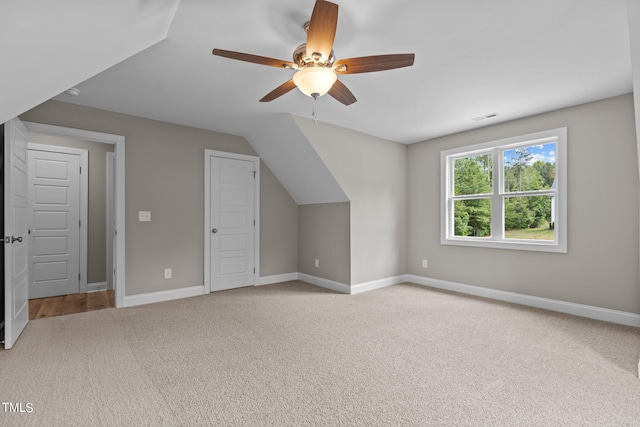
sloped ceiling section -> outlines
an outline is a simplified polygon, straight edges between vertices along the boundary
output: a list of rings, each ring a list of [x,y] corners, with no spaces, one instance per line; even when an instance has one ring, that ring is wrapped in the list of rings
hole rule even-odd
[[[7,121],[147,48],[157,43],[166,37],[180,0],[67,0],[55,1],[27,0],[3,0],[0,5],[0,52],[3,58],[0,70],[0,123]]]
[[[309,204],[344,202],[349,200],[342,189],[300,129],[290,114],[273,114],[259,127],[260,131],[247,135],[247,140],[293,198],[298,205]]]
[[[631,52],[633,76],[633,88],[635,109],[636,121],[636,128],[639,162],[640,164],[640,2],[636,1],[629,1],[628,5],[629,9],[629,20],[631,47]]]

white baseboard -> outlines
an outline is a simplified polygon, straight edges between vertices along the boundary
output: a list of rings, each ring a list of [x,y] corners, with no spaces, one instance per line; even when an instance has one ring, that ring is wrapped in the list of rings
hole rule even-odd
[[[318,286],[335,291],[340,293],[349,294],[351,293],[351,289],[350,285],[339,282],[310,275],[302,273],[298,273],[298,280],[300,280]]]
[[[356,294],[370,291],[386,287],[405,282],[407,281],[407,275],[401,275],[358,284],[356,285],[350,285],[339,282],[302,273],[298,273],[298,280],[303,281],[338,292],[346,294]]]
[[[147,304],[172,300],[197,296],[204,295],[204,285],[182,288],[171,290],[161,291],[143,294],[129,296],[125,296],[124,301],[124,307],[130,307]]]
[[[636,327],[640,327],[640,315],[632,313],[568,302],[544,298],[522,294],[463,284],[413,275],[407,275],[407,281],[424,286],[447,290],[508,302],[564,313],[604,321]]]
[[[87,293],[92,292],[103,291],[107,289],[107,282],[97,282],[93,283],[88,283],[87,286]]]
[[[350,294],[356,294],[386,287],[396,284],[402,283],[407,281],[407,275],[401,275],[363,283],[351,286],[347,284],[303,273],[296,272],[285,274],[261,277],[256,286],[272,284],[295,280],[299,280],[341,293]]]
[[[265,285],[295,280],[299,280],[344,294],[356,294],[386,287],[405,282],[409,282],[428,287],[441,289],[498,300],[604,321],[636,327],[640,327],[640,315],[632,313],[568,302],[481,287],[408,274],[363,283],[351,286],[347,284],[302,273],[289,273],[285,274],[262,277],[257,285]],[[124,307],[131,307],[146,304],[190,297],[204,295],[204,286],[194,286],[190,287],[130,296],[125,296]]]
[[[295,272],[291,273],[276,275],[260,277],[256,286],[259,286],[272,284],[290,281],[298,280],[299,273]]]
[[[408,282],[407,275],[401,275],[363,283],[350,286],[350,294],[356,294],[386,287],[401,283]]]

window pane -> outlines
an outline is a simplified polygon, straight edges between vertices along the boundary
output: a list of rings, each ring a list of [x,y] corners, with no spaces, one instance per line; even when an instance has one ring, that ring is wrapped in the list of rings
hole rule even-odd
[[[483,154],[474,156],[459,158],[454,160],[454,195],[460,195],[486,194],[492,192],[492,154]]]
[[[556,142],[546,143],[546,144],[526,146],[504,151],[504,192],[512,192],[527,191],[554,188],[556,167]]]
[[[491,199],[482,198],[484,199],[458,200],[454,201],[454,236],[460,236],[485,237],[491,237]]]
[[[555,240],[555,196],[528,196],[526,197],[505,197],[504,204],[505,239],[542,240],[551,241]]]

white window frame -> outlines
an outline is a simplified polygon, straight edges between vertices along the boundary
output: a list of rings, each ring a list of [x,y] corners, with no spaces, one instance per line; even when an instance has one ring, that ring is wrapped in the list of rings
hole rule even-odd
[[[441,151],[441,244],[452,245],[563,253],[567,251],[567,129],[565,127],[468,146]],[[491,237],[454,236],[454,227],[453,202],[461,197],[453,195],[454,175],[453,163],[455,159],[488,153],[492,154],[493,174],[493,192],[485,196],[491,200],[492,209],[491,228]],[[506,193],[504,189],[504,151],[524,146],[548,143],[556,142],[556,179],[555,188],[535,191],[512,192]],[[528,196],[539,196],[550,195],[555,197],[555,232],[553,241],[509,239],[504,239],[504,198],[511,195]],[[475,195],[464,195],[467,197]]]

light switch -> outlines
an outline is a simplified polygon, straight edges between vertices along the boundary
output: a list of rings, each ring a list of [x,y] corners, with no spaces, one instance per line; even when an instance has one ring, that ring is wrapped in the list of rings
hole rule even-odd
[[[151,215],[150,211],[139,211],[139,221],[142,222],[147,222],[151,221]]]

